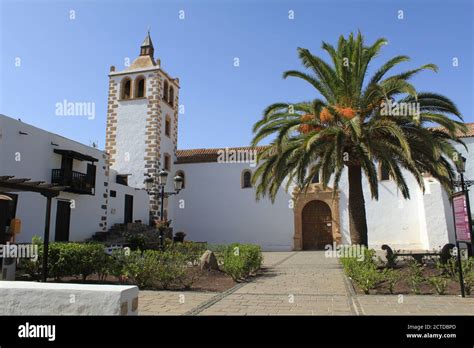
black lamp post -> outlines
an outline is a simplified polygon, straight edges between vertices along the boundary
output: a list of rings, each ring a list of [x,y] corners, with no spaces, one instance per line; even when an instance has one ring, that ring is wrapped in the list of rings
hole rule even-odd
[[[164,170],[160,170],[158,174],[158,192],[160,200],[160,219],[165,222],[164,215],[164,198],[173,195],[178,194],[182,190],[183,186],[183,177],[178,175],[174,177],[174,192],[165,192],[165,187],[167,182],[168,172]],[[153,191],[154,185],[154,178],[148,177],[145,181],[146,188],[147,192],[151,195],[155,195],[157,193]],[[159,242],[160,240],[160,248],[163,249],[163,229],[160,229]]]
[[[460,176],[460,181],[455,184],[461,187],[461,190],[465,196],[466,203],[466,207],[468,218],[468,223],[471,241],[471,255],[474,255],[474,238],[472,228],[472,220],[470,207],[469,192],[469,188],[472,184],[472,181],[464,181],[465,164],[467,159],[463,156],[461,156],[461,161],[459,161],[457,168],[458,168],[458,172]]]

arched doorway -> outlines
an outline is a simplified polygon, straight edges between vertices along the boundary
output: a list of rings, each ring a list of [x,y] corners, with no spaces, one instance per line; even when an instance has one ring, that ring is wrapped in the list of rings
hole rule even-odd
[[[323,250],[325,246],[329,244],[332,245],[333,241],[332,224],[332,218],[331,209],[327,203],[318,200],[314,200],[307,203],[302,210],[302,228],[303,250]]]

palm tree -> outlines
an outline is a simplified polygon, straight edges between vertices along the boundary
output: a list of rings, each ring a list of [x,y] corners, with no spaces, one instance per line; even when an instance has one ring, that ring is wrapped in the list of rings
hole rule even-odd
[[[387,42],[383,37],[368,47],[365,43],[360,31],[357,36],[340,37],[336,48],[324,41],[322,47],[330,56],[332,64],[326,62],[306,49],[298,48],[299,57],[309,73],[293,70],[285,72],[283,78],[295,77],[303,80],[313,86],[317,94],[314,100],[295,103],[278,103],[268,106],[263,114],[263,118],[254,125],[253,147],[269,136],[273,136],[271,143],[258,157],[258,166],[252,179],[257,189],[257,200],[267,195],[274,201],[279,189],[284,183],[287,189],[295,182],[303,195],[307,189],[313,176],[318,173],[324,189],[332,182],[334,194],[338,189],[340,180],[347,166],[349,189],[349,222],[352,243],[366,245],[368,241],[365,205],[362,180],[364,174],[368,181],[372,199],[378,199],[378,184],[377,165],[388,172],[405,199],[411,196],[404,176],[407,172],[411,173],[424,193],[423,174],[429,174],[436,178],[449,193],[452,189],[452,181],[455,174],[451,162],[457,163],[457,152],[452,142],[462,143],[458,136],[466,131],[461,114],[450,99],[435,93],[418,93],[408,79],[424,70],[437,71],[437,66],[430,64],[386,77],[390,70],[400,63],[410,60],[407,56],[396,56],[381,66],[370,79],[365,78],[369,64]],[[451,115],[457,116],[458,121],[451,119]]]

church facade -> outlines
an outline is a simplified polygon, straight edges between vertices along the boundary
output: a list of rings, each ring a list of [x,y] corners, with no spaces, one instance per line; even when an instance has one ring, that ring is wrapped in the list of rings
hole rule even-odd
[[[149,179],[156,184],[158,172],[163,169],[169,172],[171,177],[179,174],[185,179],[184,188],[179,194],[166,199],[164,205],[165,217],[161,217],[158,197],[151,195],[150,200],[150,220],[171,219],[174,232],[183,231],[189,240],[217,243],[244,242],[260,244],[264,250],[290,250],[323,249],[327,244],[350,244],[348,209],[348,181],[343,179],[334,200],[332,189],[323,189],[316,177],[307,195],[298,195],[293,185],[287,193],[282,187],[274,204],[267,200],[255,201],[255,192],[249,179],[255,168],[255,154],[261,148],[200,149],[178,150],[178,133],[179,79],[170,75],[162,69],[160,61],[154,58],[154,47],[149,33],[140,48],[140,55],[124,70],[118,71],[112,65],[109,75],[109,88],[106,139],[106,151],[109,155],[109,166],[120,175],[127,177],[128,185],[140,189],[145,187],[145,180]],[[426,192],[422,192],[410,174],[406,175],[412,198],[405,201],[388,175],[381,172],[379,176],[380,196],[377,202],[371,199],[369,192],[365,190],[369,237],[369,246],[376,247],[385,244],[404,249],[434,249],[454,240],[454,230],[450,200],[437,181],[429,176],[425,178]],[[459,151],[468,158],[466,176],[474,174],[474,158],[463,148],[459,147]],[[474,124],[469,124],[469,131],[464,140],[470,150],[474,149]],[[173,191],[172,180],[168,180],[166,191]]]

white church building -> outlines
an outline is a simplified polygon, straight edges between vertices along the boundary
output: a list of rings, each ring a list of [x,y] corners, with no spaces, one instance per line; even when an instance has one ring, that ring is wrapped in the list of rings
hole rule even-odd
[[[323,190],[316,177],[306,195],[295,197],[293,187],[287,192],[282,188],[273,204],[267,198],[256,202],[255,191],[250,182],[251,173],[256,169],[253,154],[261,149],[251,147],[178,150],[179,108],[179,79],[170,75],[162,69],[159,58],[155,60],[153,42],[148,34],[141,46],[139,55],[130,66],[120,71],[110,66],[105,152],[82,145],[69,143],[71,147],[59,145],[58,149],[72,150],[91,157],[80,157],[86,162],[95,157],[98,170],[95,183],[107,182],[108,186],[96,185],[95,195],[86,198],[97,201],[94,206],[102,207],[108,213],[99,216],[99,223],[93,222],[87,216],[96,214],[92,205],[83,211],[76,220],[71,219],[71,241],[87,238],[97,231],[106,230],[113,223],[124,219],[124,195],[133,196],[133,205],[136,209],[132,220],[150,221],[163,219],[160,215],[160,204],[157,196],[146,196],[145,180],[158,181],[158,172],[163,169],[170,173],[171,178],[179,173],[184,179],[184,189],[164,201],[164,219],[171,219],[174,232],[184,231],[187,240],[200,241],[214,244],[239,242],[260,244],[264,250],[294,250],[323,249],[325,245],[335,243],[350,244],[348,209],[348,182],[344,174],[335,200],[331,189]],[[365,192],[369,245],[378,249],[382,244],[405,249],[434,249],[454,240],[454,229],[451,204],[447,195],[437,181],[429,176],[425,178],[426,190],[423,194],[412,176],[406,175],[412,199],[404,200],[394,184],[383,172],[379,174],[379,200],[372,200],[367,186]],[[13,166],[5,168],[4,163],[10,161],[11,153],[5,154],[2,142],[20,129],[17,123],[2,117],[0,143],[0,175],[20,175]],[[468,124],[469,132],[463,136],[469,152],[459,145],[458,149],[467,159],[465,177],[474,178],[474,124]],[[246,155],[246,161],[228,161],[223,154]],[[166,191],[173,191],[173,183],[169,178]],[[110,198],[112,190],[122,197]],[[38,173],[38,167],[30,167],[31,172]],[[51,148],[50,153],[61,154]],[[61,143],[56,138],[50,142]],[[97,202],[107,200],[107,205]],[[48,144],[49,138],[41,141]]]

